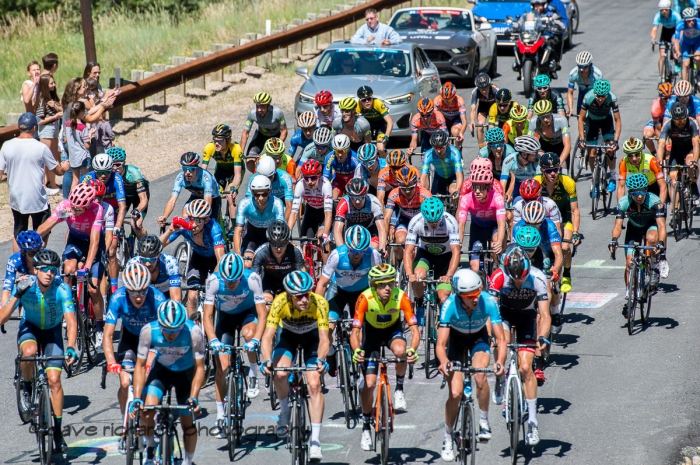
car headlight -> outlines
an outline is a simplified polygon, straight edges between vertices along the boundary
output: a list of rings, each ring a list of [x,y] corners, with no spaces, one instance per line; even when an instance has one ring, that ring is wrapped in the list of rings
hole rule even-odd
[[[315,100],[314,96],[308,95],[301,92],[299,92],[298,97],[298,101],[301,103],[314,104]]]
[[[385,99],[385,103],[392,105],[407,104],[411,102],[414,96],[413,92],[405,95],[398,96],[393,98]]]

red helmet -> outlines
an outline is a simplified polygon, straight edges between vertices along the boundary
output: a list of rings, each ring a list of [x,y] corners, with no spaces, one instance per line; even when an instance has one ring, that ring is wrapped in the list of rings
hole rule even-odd
[[[105,195],[106,191],[106,185],[101,180],[97,179],[92,179],[87,182],[95,191],[95,193],[97,197]]]
[[[92,203],[95,198],[95,191],[93,187],[84,183],[82,183],[75,186],[71,191],[68,198],[70,202],[74,208],[87,208]]]
[[[533,178],[525,180],[521,184],[519,190],[520,195],[526,200],[534,200],[539,199],[541,190],[541,186],[540,182]]]
[[[441,95],[442,99],[447,100],[451,100],[456,94],[456,87],[450,82],[445,82],[445,83],[442,87],[440,96]]]
[[[318,161],[313,159],[309,159],[302,165],[301,170],[303,177],[312,176],[316,176],[321,175],[323,169],[321,165]]]
[[[333,101],[333,96],[329,91],[325,90],[322,90],[316,94],[315,97],[315,103],[320,106],[332,105]]]

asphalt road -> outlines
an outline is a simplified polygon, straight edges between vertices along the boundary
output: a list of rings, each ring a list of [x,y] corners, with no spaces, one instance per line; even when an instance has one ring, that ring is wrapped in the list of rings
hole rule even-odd
[[[540,445],[526,449],[519,463],[646,464],[676,463],[682,445],[698,445],[696,392],[700,374],[695,368],[696,338],[700,317],[693,303],[700,295],[694,276],[700,254],[696,234],[679,242],[670,241],[668,256],[672,272],[653,301],[650,326],[628,337],[620,311],[623,302],[622,261],[611,262],[606,247],[613,221],[609,216],[595,221],[583,213],[581,230],[586,237],[575,258],[573,274],[574,293],[570,294],[563,332],[555,339],[551,364],[546,370],[547,382],[539,391]],[[556,88],[565,92],[567,71],[573,67],[576,52],[589,50],[620,100],[624,137],[641,136],[641,129],[649,117],[650,101],[655,97],[656,55],[650,51],[646,30],[655,9],[630,0],[581,2],[581,32],[574,37],[575,47],[566,53]],[[70,428],[68,455],[55,461],[108,465],[122,463],[124,458],[117,453],[113,431],[121,422],[116,400],[116,377],[110,377],[106,392],[99,389],[100,368],[93,368],[63,383],[66,394],[64,424]],[[425,379],[419,365],[415,378],[405,384],[409,411],[396,416],[396,429],[391,438],[391,461],[396,463],[439,462],[443,431],[443,405],[447,393],[439,389],[440,378]],[[0,366],[0,403],[5,407],[0,415],[0,455],[5,463],[24,464],[39,462],[33,435],[17,419],[12,381],[17,321],[7,324],[8,334],[0,337],[0,352],[7,354]],[[345,429],[340,394],[329,379],[322,437],[325,463],[378,463],[378,455],[359,449],[360,428]],[[281,463],[290,459],[284,443],[269,433],[278,415],[270,410],[265,389],[248,409],[244,444],[236,459],[241,463]],[[215,424],[214,391],[210,384],[199,397],[208,413],[200,419],[200,438],[194,462],[227,461],[225,441],[209,437],[206,430]],[[477,458],[480,463],[507,463],[509,459],[507,432],[497,405],[491,409],[492,441],[479,445]],[[172,176],[154,182],[148,226],[155,231],[154,221],[169,194]],[[498,85],[513,88],[517,100],[523,103],[522,86],[510,69],[512,56],[500,57]],[[589,210],[588,180],[578,182],[581,212]],[[465,146],[465,161],[473,160],[476,144],[470,138]],[[61,251],[62,229],[53,234],[50,246]],[[0,247],[0,260],[5,261],[11,252],[7,242]]]

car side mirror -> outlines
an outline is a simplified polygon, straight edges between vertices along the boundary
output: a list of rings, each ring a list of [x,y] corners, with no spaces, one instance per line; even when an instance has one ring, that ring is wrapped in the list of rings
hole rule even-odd
[[[468,3],[476,4],[476,0],[467,0]]]
[[[490,23],[486,22],[481,22],[483,23],[479,24],[478,29],[481,31],[492,30],[492,26]]]
[[[514,20],[514,18],[512,16],[508,15],[507,17],[506,15],[506,20],[510,22],[513,22]]]
[[[421,74],[421,78],[426,79],[432,79],[438,76],[438,74],[436,70],[432,68],[424,68]]]
[[[307,67],[300,67],[296,68],[296,74],[306,79],[307,81],[309,78],[309,68]]]

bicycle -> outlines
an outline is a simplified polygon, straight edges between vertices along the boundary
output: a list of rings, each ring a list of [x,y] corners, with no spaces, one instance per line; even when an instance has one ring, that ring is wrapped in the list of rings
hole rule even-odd
[[[125,442],[126,458],[127,465],[133,465],[135,460],[139,464],[143,464],[143,453],[144,451],[142,437],[142,431],[138,415],[134,420],[129,414],[129,409],[131,404],[134,399],[133,386],[133,378],[134,366],[126,366],[122,363],[122,370],[129,374],[129,383],[127,399],[125,406],[125,411],[122,425],[124,438]],[[103,367],[100,386],[103,391],[106,387],[107,369],[106,363]]]
[[[131,213],[132,214],[125,217],[122,229],[116,236],[117,245],[116,250],[116,255],[120,273],[124,269],[129,260],[134,256],[135,246],[134,222],[142,217],[138,210],[134,209]],[[125,237],[124,233],[127,223],[131,227],[129,235]]]
[[[387,358],[385,355],[385,347],[381,346],[380,358],[364,358],[365,362],[372,362],[378,364],[378,378],[376,386],[376,395],[374,405],[374,417],[375,437],[373,443],[375,453],[377,449],[377,442],[381,443],[380,450],[380,464],[385,465],[388,463],[390,436],[393,431],[395,414],[391,398],[391,390],[388,378],[387,365],[391,363],[403,363],[408,360],[405,358]]]
[[[683,225],[687,236],[692,235],[692,226],[694,210],[692,195],[692,183],[688,171],[691,169],[697,169],[697,165],[669,165],[663,165],[664,170],[678,169],[678,175],[676,180],[671,187],[670,203],[671,213],[671,221],[670,225],[674,233],[674,237],[677,243],[681,239]]]
[[[490,276],[494,269],[494,265],[493,254],[495,254],[495,250],[487,248],[488,249],[481,248],[478,241],[473,244],[473,246],[479,246],[473,250],[469,250],[463,253],[470,256],[472,254],[479,255],[479,268],[477,272],[482,280],[483,289],[489,289],[490,281]]]
[[[607,191],[608,168],[606,151],[610,146],[603,144],[586,144],[587,149],[592,148],[596,150],[594,169],[591,188],[593,199],[591,203],[591,214],[593,220],[597,219],[598,206],[602,196],[603,206],[606,215],[611,212],[611,204],[613,195]]]
[[[488,128],[488,123],[485,123],[481,124],[475,123],[474,125],[474,129],[471,129],[470,131],[471,137],[475,137],[475,130],[478,128]]]
[[[89,363],[94,364],[97,362],[97,351],[95,335],[96,329],[96,321],[91,298],[87,290],[87,285],[94,289],[95,287],[91,281],[92,276],[88,269],[83,269],[71,274],[61,274],[61,277],[75,277],[71,286],[77,325],[77,331],[75,347],[77,355],[77,360],[71,366],[64,362],[64,369],[68,378],[75,376],[79,373],[82,367],[84,358],[87,358]],[[63,339],[68,340],[68,329],[66,325],[63,328]]]
[[[675,62],[673,59],[673,45],[669,42],[659,42],[659,48],[665,50],[664,58],[662,61],[661,75],[664,83],[668,83],[675,84],[678,74],[675,70]],[[652,52],[655,51],[655,46],[656,45],[652,44]]]
[[[15,360],[15,383],[17,394],[18,410],[23,423],[31,422],[30,432],[35,434],[39,450],[41,465],[50,465],[53,452],[54,426],[52,405],[45,367],[46,362],[58,360],[65,361],[65,356],[44,356],[43,354],[27,357],[18,354]],[[31,400],[31,405],[23,409],[23,405],[21,382],[22,377],[20,362],[34,362],[34,371],[32,379]]]
[[[436,198],[443,203],[445,211],[451,214],[451,215],[455,216],[458,208],[459,200],[459,195],[455,196],[451,194],[437,194],[432,196]]]
[[[334,344],[336,348],[336,352],[338,369],[337,382],[339,386],[343,400],[346,427],[350,430],[352,416],[358,414],[359,398],[359,391],[357,384],[360,378],[360,372],[358,366],[352,362],[352,351],[349,340],[349,334],[352,329],[353,318],[340,318],[335,320],[336,326]]]
[[[304,258],[304,262],[315,286],[322,273],[323,263],[323,250],[319,244],[323,241],[320,237],[292,237],[289,241],[298,242]]]
[[[180,410],[188,410],[193,418],[193,425],[195,432],[197,429],[194,408],[190,405],[170,405],[170,391],[159,405],[144,406],[142,411],[155,411],[155,425],[154,430],[156,438],[156,446],[154,458],[159,465],[174,465],[182,460],[182,447],[179,439],[179,435],[176,429]],[[175,446],[177,446],[178,456],[175,455]]]
[[[448,365],[448,371],[458,371],[464,373],[463,382],[463,394],[460,402],[458,414],[455,420],[453,435],[453,440],[457,445],[457,449],[459,460],[463,465],[465,465],[469,462],[473,465],[475,464],[475,458],[477,438],[476,425],[476,410],[474,398],[472,394],[472,374],[477,373],[493,373],[495,370],[488,368],[475,368],[471,366],[471,357],[467,350],[465,354],[466,365],[462,366],[461,362],[457,361],[450,361]],[[442,390],[446,385],[447,377],[443,377],[441,388]]]
[[[206,289],[204,285],[195,285],[191,286],[182,286],[181,288],[183,292],[182,303],[186,306],[187,298],[187,291],[196,289],[197,293],[196,309],[189,317],[189,319],[195,322],[201,328],[203,336],[203,340],[205,348],[204,365],[204,376],[201,387],[204,388],[207,384],[209,380],[213,366],[211,353],[210,352],[208,339],[204,330],[203,323],[203,318],[204,312],[203,307]],[[181,244],[186,244],[186,242]]]
[[[407,289],[408,295],[412,294],[412,287],[408,285],[408,280],[406,272],[403,265],[403,253],[404,243],[399,243],[391,241],[387,243],[388,256],[386,263],[392,264],[397,270],[397,286],[402,289]]]
[[[422,283],[426,284],[424,295],[424,316],[425,324],[422,339],[425,357],[424,367],[426,378],[430,379],[431,357],[431,347],[433,352],[437,341],[437,332],[439,321],[439,311],[440,303],[437,296],[437,285],[442,282],[438,279],[434,279],[434,270],[428,270],[426,279],[420,279],[415,282]]]
[[[653,252],[659,250],[655,247],[651,247],[638,244],[632,240],[629,245],[621,245],[617,247],[627,249],[631,248],[634,249],[634,255],[631,263],[627,281],[626,298],[627,302],[628,334],[632,335],[634,327],[634,321],[637,304],[640,310],[640,316],[643,328],[648,324],[651,305],[651,300],[656,291],[656,287],[651,285],[652,277],[652,273],[658,273],[658,271],[651,269],[655,261],[651,254],[646,254],[646,252]],[[611,259],[615,260],[615,249],[611,253]]]

